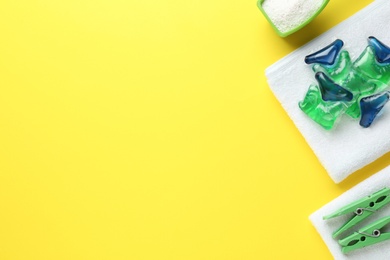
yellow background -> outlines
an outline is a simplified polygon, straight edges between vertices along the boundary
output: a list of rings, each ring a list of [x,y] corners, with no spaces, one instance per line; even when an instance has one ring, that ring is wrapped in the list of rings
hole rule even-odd
[[[331,259],[330,253],[308,220],[309,214],[375,172],[387,165],[390,155],[386,155],[339,185],[334,184],[269,89],[264,74],[266,67],[369,4],[369,0],[351,2],[332,0],[320,16],[306,28],[285,39],[277,37],[256,6],[256,1],[236,1],[228,0],[204,1],[173,0],[157,1],[113,0],[0,0],[0,259],[170,259]]]

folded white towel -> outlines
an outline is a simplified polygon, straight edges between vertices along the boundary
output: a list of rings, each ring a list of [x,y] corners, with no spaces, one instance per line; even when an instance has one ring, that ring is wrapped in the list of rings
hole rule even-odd
[[[335,259],[340,260],[348,259],[351,260],[390,260],[390,240],[379,243],[378,244],[353,251],[347,254],[343,254],[339,245],[336,239],[332,238],[332,233],[344,224],[352,215],[336,217],[328,220],[323,220],[323,216],[328,215],[345,206],[361,198],[363,198],[385,187],[390,187],[390,166],[376,174],[354,187],[320,209],[311,215],[309,218],[314,226],[317,230],[328,247]],[[361,227],[365,226],[385,216],[390,216],[390,205],[386,205],[361,223],[355,228],[350,229],[356,231]],[[345,238],[344,234],[339,238]]]
[[[357,170],[374,161],[381,156],[390,151],[390,102],[383,110],[383,115],[374,122],[371,127],[366,129],[361,127],[358,121],[344,115],[337,126],[333,130],[327,131],[313,121],[299,109],[298,104],[304,97],[310,84],[317,84],[311,66],[304,64],[304,57],[326,46],[338,38],[344,41],[344,47],[354,61],[363,51],[367,44],[367,37],[374,36],[385,44],[390,45],[389,25],[390,21],[390,1],[384,0],[377,0],[351,17],[287,56],[266,69],[266,75],[271,89],[312,149],[333,180],[338,183]]]

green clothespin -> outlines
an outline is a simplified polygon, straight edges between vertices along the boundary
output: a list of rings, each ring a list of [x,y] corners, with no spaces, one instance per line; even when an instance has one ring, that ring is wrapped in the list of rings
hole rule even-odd
[[[353,250],[358,249],[375,244],[385,241],[390,239],[390,233],[386,233],[380,230],[385,226],[390,223],[390,217],[385,217],[363,228],[349,236],[339,241],[339,243],[342,247],[342,252],[347,253]]]
[[[342,233],[351,228],[374,213],[375,212],[386,205],[390,202],[390,189],[387,187],[371,195],[356,201],[340,209],[332,214],[323,217],[324,220],[350,213],[354,213],[356,215],[332,234],[334,238],[338,236]]]

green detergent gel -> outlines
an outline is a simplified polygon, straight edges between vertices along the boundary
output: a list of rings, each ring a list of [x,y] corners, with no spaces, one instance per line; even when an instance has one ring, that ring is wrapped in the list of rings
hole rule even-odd
[[[332,129],[340,115],[344,113],[348,106],[343,102],[336,102],[324,101],[322,98],[321,93],[317,85],[311,85],[303,101],[299,102],[299,106],[307,115],[324,128],[328,130]]]

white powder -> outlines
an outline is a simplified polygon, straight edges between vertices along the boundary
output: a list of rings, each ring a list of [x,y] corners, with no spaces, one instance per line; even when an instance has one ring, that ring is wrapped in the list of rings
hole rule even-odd
[[[318,9],[322,6],[324,0],[265,0],[262,5],[263,8],[275,26],[283,33],[285,33],[297,27],[306,21],[315,14]]]

